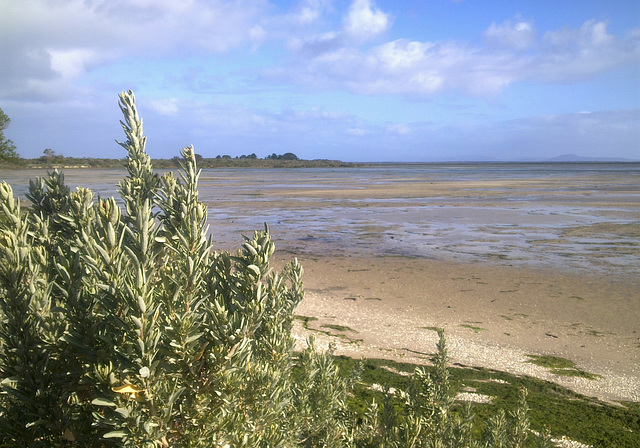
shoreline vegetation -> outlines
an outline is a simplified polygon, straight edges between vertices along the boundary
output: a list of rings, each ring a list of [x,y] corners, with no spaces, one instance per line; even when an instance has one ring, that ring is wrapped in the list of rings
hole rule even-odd
[[[363,166],[365,164],[323,159],[308,160],[300,159],[292,153],[280,155],[273,155],[263,159],[249,156],[243,156],[232,158],[228,156],[219,156],[212,158],[198,157],[198,165],[199,169],[220,168],[320,168],[353,167]],[[84,168],[97,169],[101,168],[110,169],[126,168],[126,159],[122,158],[115,159],[111,158],[67,157],[55,155],[31,159],[19,159],[0,163],[0,169],[80,169]],[[154,159],[154,169],[180,169],[180,159],[175,157],[171,159]]]
[[[264,158],[258,158],[255,154],[232,157],[227,155],[212,157],[203,157],[196,153],[199,169],[234,168],[263,169],[280,168],[348,168],[392,166],[439,165],[491,164],[506,165],[512,164],[517,165],[552,164],[561,165],[587,165],[605,164],[640,165],[640,161],[632,160],[559,160],[524,161],[438,161],[416,162],[347,162],[339,160],[323,159],[301,159],[291,152],[280,155],[273,154]],[[23,158],[0,160],[0,169],[125,169],[127,162],[125,158],[67,157],[50,152],[49,154],[36,158]],[[180,160],[177,156],[170,159],[154,159],[154,168],[159,169],[180,169]]]

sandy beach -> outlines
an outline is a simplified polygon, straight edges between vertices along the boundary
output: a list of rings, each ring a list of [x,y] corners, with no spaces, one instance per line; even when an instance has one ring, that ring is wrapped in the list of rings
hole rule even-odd
[[[295,332],[301,341],[309,334],[315,334],[321,344],[334,343],[337,353],[357,357],[378,357],[416,363],[428,363],[429,354],[434,353],[437,339],[436,327],[445,329],[452,366],[476,366],[532,376],[555,382],[589,396],[611,401],[621,400],[640,401],[640,334],[638,326],[640,287],[637,282],[614,280],[604,276],[590,276],[481,264],[457,263],[396,257],[363,258],[353,257],[324,258],[307,257],[300,259],[305,270],[305,298],[297,310],[297,315],[318,318],[308,323],[310,332],[299,321]],[[548,369],[531,364],[528,354],[560,356],[574,361],[580,369],[600,376],[592,379],[554,375]],[[284,260],[290,254],[279,254]]]

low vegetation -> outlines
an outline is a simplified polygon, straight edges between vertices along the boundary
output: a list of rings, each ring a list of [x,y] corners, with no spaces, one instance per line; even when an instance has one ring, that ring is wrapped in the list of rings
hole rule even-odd
[[[562,436],[589,446],[605,448],[640,447],[640,403],[630,402],[611,404],[576,393],[553,382],[484,368],[458,366],[448,369],[451,390],[467,391],[490,399],[488,403],[471,403],[474,416],[473,423],[477,431],[486,428],[486,422],[502,411],[511,416],[518,408],[521,391],[527,390],[528,417],[532,429],[537,430],[547,427],[557,440]],[[360,382],[355,386],[354,395],[347,400],[354,409],[364,410],[372,400],[384,402],[384,393],[371,387],[376,384],[400,390],[407,390],[417,365],[384,359],[367,359],[362,362]],[[346,357],[336,357],[335,362],[346,375],[356,367],[359,361]],[[392,401],[400,410],[404,404],[393,395]],[[453,412],[462,412],[464,405],[458,404]]]
[[[0,109],[0,164],[5,164],[10,165],[15,162],[19,159],[19,155],[16,151],[16,147],[12,140],[8,139],[4,136],[4,131],[9,125],[11,121],[9,117]]]
[[[275,154],[259,159],[255,154],[232,157],[228,155],[212,157],[204,157],[199,154],[195,154],[196,162],[199,168],[327,168],[360,166],[356,164],[334,160],[321,159],[309,160],[301,159],[291,152],[279,155]],[[0,150],[0,168],[27,169],[55,169],[84,168],[101,169],[123,169],[127,163],[126,159],[84,157],[70,157],[59,154],[49,148],[45,149],[41,157],[29,159],[20,158],[13,146],[14,152],[5,157]],[[179,156],[171,159],[154,159],[154,169],[173,169],[180,168],[182,160]]]
[[[365,387],[370,364],[351,365],[315,348],[312,338],[300,353],[291,334],[295,308],[303,297],[302,268],[294,259],[279,273],[272,271],[269,260],[275,249],[267,229],[253,233],[236,253],[216,252],[207,230],[207,208],[198,199],[198,168],[193,148],[183,148],[180,175],[155,173],[145,149],[146,141],[131,92],[119,95],[124,121],[127,177],[119,184],[119,199],[97,197],[85,187],[70,191],[59,171],[31,181],[28,196],[31,206],[25,211],[7,183],[0,185],[0,446],[21,447],[528,447],[551,447],[548,425],[531,420],[525,387],[517,387],[515,401],[507,407],[480,408],[455,402],[456,382],[447,366],[447,351],[443,332],[431,368],[417,367],[401,382],[391,377],[379,393]]]
[[[598,375],[590,373],[578,368],[574,362],[565,358],[547,355],[543,356],[539,355],[526,355],[530,358],[529,362],[550,369],[552,373],[562,376],[569,376],[580,377],[590,379],[597,379]]]

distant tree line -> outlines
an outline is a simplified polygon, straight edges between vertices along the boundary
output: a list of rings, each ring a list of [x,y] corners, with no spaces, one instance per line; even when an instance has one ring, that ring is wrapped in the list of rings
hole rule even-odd
[[[350,167],[357,166],[356,164],[333,160],[319,159],[311,160],[300,159],[295,153],[274,154],[259,159],[255,153],[233,157],[229,155],[218,155],[213,158],[207,158],[203,157],[199,154],[195,154],[198,165],[202,168],[234,168],[238,167],[255,168],[288,168],[311,167]],[[169,160],[156,159],[155,164],[158,168],[166,169],[180,166],[180,158],[175,157]]]
[[[278,154],[274,153],[263,158],[263,160],[300,160],[296,154],[289,152],[282,154]],[[254,153],[247,155],[241,155],[234,158],[229,155],[218,155],[214,158],[217,160],[225,159],[226,160],[242,160],[246,159],[253,160],[259,160],[258,156]],[[201,162],[206,159],[201,154],[195,154],[196,160],[197,162]],[[178,163],[180,159],[180,158],[176,156],[171,159],[177,163]]]
[[[295,154],[291,153],[286,153],[282,155],[276,155],[274,152],[271,156],[267,156],[266,159],[277,160],[299,160],[297,156]]]
[[[212,158],[204,157],[200,154],[195,154],[196,161],[201,168],[289,168],[312,167],[349,167],[356,166],[356,164],[333,160],[320,159],[312,160],[305,160],[292,153],[275,154],[260,158],[254,153],[233,157],[229,155],[218,155]],[[58,153],[50,148],[46,148],[40,157],[27,159],[18,157],[17,152],[14,157],[11,152],[3,154],[0,158],[0,166],[15,168],[106,168],[118,169],[124,167],[125,159],[82,157],[69,157]],[[170,159],[156,159],[155,164],[157,168],[164,169],[180,168],[181,157],[174,157]]]
[[[12,141],[4,136],[4,131],[9,125],[11,120],[0,108],[0,162],[13,162],[19,159],[19,155],[16,151],[16,147]]]

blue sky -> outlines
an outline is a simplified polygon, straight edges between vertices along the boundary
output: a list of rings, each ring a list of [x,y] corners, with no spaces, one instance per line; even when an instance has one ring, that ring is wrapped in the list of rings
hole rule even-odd
[[[535,1],[431,0],[0,0],[0,107],[13,121],[4,134],[14,141],[22,157],[40,157],[46,147],[66,156],[123,157],[122,149],[113,141],[123,139],[116,93],[133,89],[148,138],[147,148],[152,157],[170,158],[191,143],[202,156],[256,154],[260,157],[291,152],[305,159],[327,158],[349,161],[542,160],[569,153],[587,157],[640,158],[640,2],[633,0],[539,0]]]

